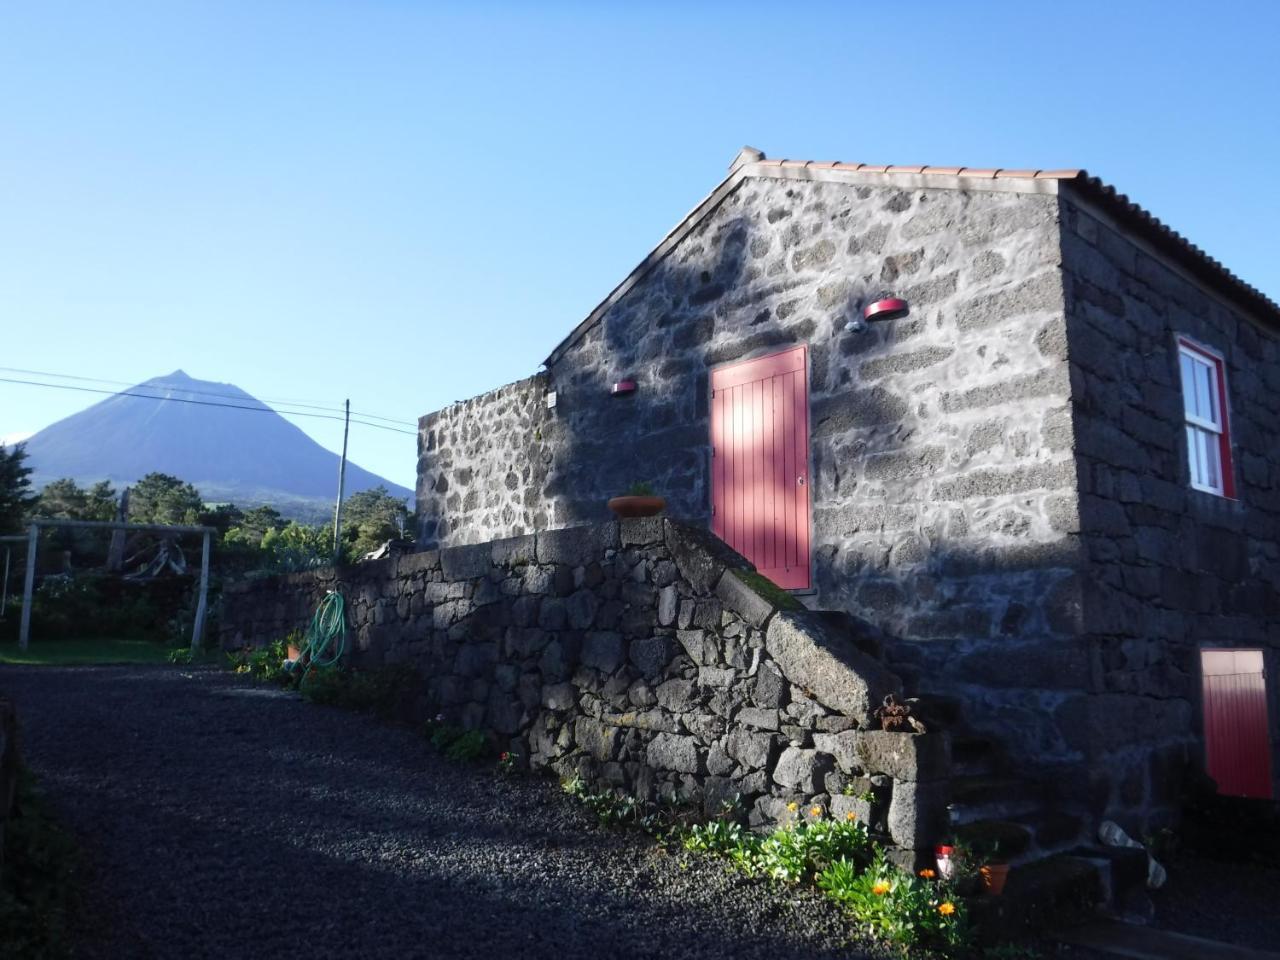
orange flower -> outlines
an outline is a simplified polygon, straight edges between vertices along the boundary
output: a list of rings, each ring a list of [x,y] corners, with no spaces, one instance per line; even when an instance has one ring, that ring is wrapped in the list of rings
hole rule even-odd
[[[938,912],[944,916],[949,916],[955,913],[956,907],[951,901],[945,901],[938,906]]]
[[[822,811],[821,806],[815,805],[811,807],[810,812],[811,816],[816,817],[821,816]]]
[[[857,815],[852,811],[848,811],[845,816],[846,821],[851,822],[857,820]]]
[[[891,889],[891,885],[888,881],[880,880],[873,885],[872,890],[873,894],[880,896],[886,895]]]
[[[925,879],[934,879],[936,876],[936,871],[929,868],[924,868],[919,871],[919,876]]]

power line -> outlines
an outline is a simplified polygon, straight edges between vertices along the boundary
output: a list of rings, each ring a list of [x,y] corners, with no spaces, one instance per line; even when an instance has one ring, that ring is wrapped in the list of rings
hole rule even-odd
[[[220,403],[212,401],[197,400],[178,397],[167,397],[133,393],[126,391],[113,391],[65,384],[45,383],[21,379],[0,377],[0,383],[8,383],[38,386],[113,396],[122,396],[166,402],[176,402],[254,412],[281,413],[268,406],[249,406],[242,404]],[[381,424],[352,419],[352,423],[409,436],[417,436],[416,430],[412,432]],[[288,416],[306,417],[310,418],[343,421],[345,417],[316,413],[305,413],[287,410]]]
[[[101,378],[94,378],[19,368],[0,367],[0,371],[89,383],[109,384],[134,389],[141,387],[157,390],[162,389],[159,385],[151,386]],[[326,406],[308,401],[266,398],[251,398],[263,403],[272,403],[330,412],[336,414],[343,413],[342,408],[335,406]],[[191,394],[216,397],[233,400],[242,399],[235,395],[167,384],[163,387]],[[353,411],[353,415],[405,426],[417,427],[415,422],[386,417],[360,411]],[[109,391],[114,395],[120,391]],[[292,413],[292,411],[278,411],[277,412]]]

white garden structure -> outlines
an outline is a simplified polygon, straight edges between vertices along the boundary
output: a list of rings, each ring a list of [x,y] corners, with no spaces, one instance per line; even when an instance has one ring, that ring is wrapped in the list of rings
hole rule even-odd
[[[33,519],[29,524],[26,538],[28,545],[19,640],[20,649],[27,650],[30,639],[30,619],[33,597],[39,530],[43,527],[77,528],[115,530],[130,532],[153,532],[171,534],[202,534],[202,542],[199,593],[191,640],[191,651],[196,651],[201,643],[206,613],[211,536],[215,531],[213,527],[130,523],[118,521],[94,521],[59,519]]]

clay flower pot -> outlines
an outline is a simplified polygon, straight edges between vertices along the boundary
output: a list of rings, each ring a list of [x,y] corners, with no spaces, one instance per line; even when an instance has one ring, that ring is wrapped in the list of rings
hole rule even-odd
[[[659,496],[637,495],[625,495],[612,498],[608,502],[608,508],[621,518],[631,518],[655,516],[665,508],[666,502],[664,498]]]
[[[994,863],[982,866],[979,871],[985,888],[991,895],[998,896],[1002,894],[1008,877],[1009,867],[1008,863]]]

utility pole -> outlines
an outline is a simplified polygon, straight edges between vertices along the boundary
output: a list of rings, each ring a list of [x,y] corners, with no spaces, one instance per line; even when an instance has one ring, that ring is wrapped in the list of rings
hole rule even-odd
[[[334,562],[338,563],[340,556],[340,544],[342,505],[344,492],[350,410],[350,402],[348,398],[345,402],[344,432],[340,463],[337,501],[335,509],[334,532]]]

